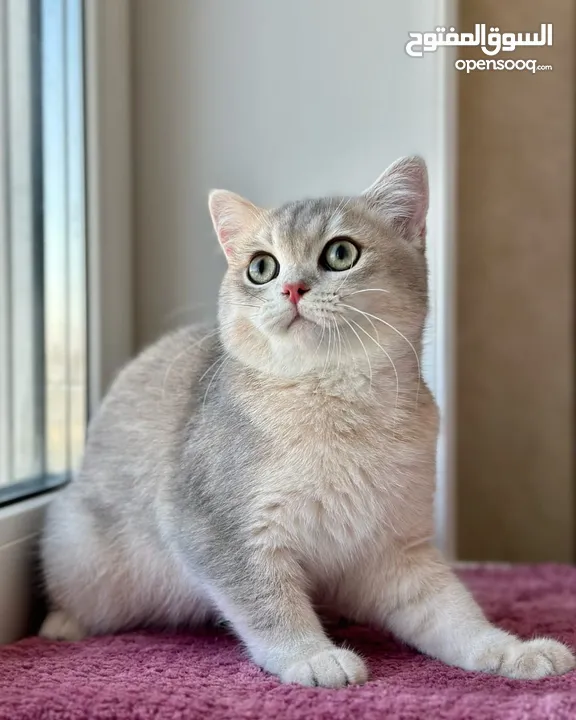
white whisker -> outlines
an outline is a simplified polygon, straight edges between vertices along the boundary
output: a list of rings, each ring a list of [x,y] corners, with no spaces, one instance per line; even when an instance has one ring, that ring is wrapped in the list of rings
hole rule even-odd
[[[359,341],[362,347],[366,357],[369,371],[370,391],[372,387],[372,368],[367,350],[362,340],[352,325],[351,322],[342,315],[341,316],[342,318],[350,328],[355,335]],[[357,325],[357,323],[353,323]]]
[[[374,330],[376,338],[379,340],[379,335],[378,330],[373,321],[368,317],[366,317],[366,319]]]
[[[350,322],[351,322],[355,325],[375,343],[386,356],[390,362],[394,371],[396,382],[396,394],[395,405],[394,426],[393,431],[395,431],[397,416],[398,405],[399,391],[399,376],[396,367],[392,358],[388,352],[383,348],[381,344],[370,335],[361,325],[350,318]],[[343,319],[345,319],[343,315]]]
[[[327,369],[329,364],[331,350],[332,338],[332,331],[330,321],[327,326],[328,328],[328,347],[325,361],[324,366],[322,372],[322,379],[325,379],[327,373]]]
[[[330,356],[331,340],[331,328],[330,323],[328,323],[322,326],[328,328],[328,347],[325,361],[324,365],[320,374],[318,383],[313,393],[317,393],[319,387],[322,381],[326,376],[326,372],[329,361]]]
[[[236,307],[245,307],[259,309],[261,308],[261,306],[252,304],[242,303],[229,302],[228,305]]]
[[[338,340],[338,362],[336,372],[338,373],[340,367],[342,356],[342,335],[339,327],[337,322],[335,318],[332,319],[334,323],[337,334]]]
[[[199,385],[201,382],[214,366],[221,362],[222,358],[218,357],[206,370],[200,377],[197,381]]]
[[[271,220],[268,216],[268,212],[261,208],[252,207],[248,209],[253,217],[257,223],[261,223],[272,233],[273,227]]]
[[[352,306],[343,303],[339,303],[344,307],[357,312],[367,318],[371,318],[382,323],[398,334],[411,348],[417,363],[418,375],[418,379],[416,397],[416,407],[418,404],[421,379],[421,368],[419,356],[414,346],[408,338],[400,331],[396,327],[379,317],[361,310]]]
[[[337,207],[332,211],[332,215],[334,216],[338,214],[344,207],[347,201],[347,200],[346,196],[342,196],[339,201]]]
[[[244,288],[244,290],[250,297],[259,302],[262,304],[264,303],[264,299],[255,294],[251,292],[246,288]]]
[[[202,414],[204,411],[206,402],[209,391],[216,377],[222,370],[226,363],[230,358],[226,352],[220,360],[220,364],[212,376],[209,383],[203,398],[202,409]],[[213,363],[208,370],[210,370],[217,363]],[[207,370],[203,375],[201,379],[206,375]]]
[[[334,295],[338,296],[338,295],[348,279],[349,279],[351,271],[355,268],[352,266],[353,267],[349,268],[342,282],[336,290]]]
[[[355,196],[343,196],[340,200],[338,205],[335,211],[333,211],[333,215],[343,212],[353,200]]]
[[[370,292],[377,292],[375,291],[386,293],[390,293],[390,291],[385,289],[379,288],[367,288],[369,289],[364,289],[358,290],[348,294],[346,297],[350,297],[351,296],[359,293]]]
[[[165,373],[162,386],[162,400],[164,403],[165,397],[165,390],[168,379],[175,364],[181,357],[201,345],[205,341],[216,336],[219,332],[218,326],[215,330],[203,336],[201,339],[179,352],[169,365]]]
[[[314,361],[317,356],[319,350],[322,343],[325,331],[326,325],[326,324],[323,320],[322,323],[322,331],[320,339],[315,351],[313,358]]]

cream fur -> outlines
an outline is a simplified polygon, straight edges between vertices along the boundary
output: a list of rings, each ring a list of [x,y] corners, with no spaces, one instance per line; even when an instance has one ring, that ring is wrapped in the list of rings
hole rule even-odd
[[[114,632],[140,624],[178,625],[223,618],[232,624],[254,661],[286,682],[335,687],[367,680],[363,659],[334,645],[319,621],[317,606],[386,627],[423,652],[468,670],[492,672],[515,678],[534,678],[565,672],[575,666],[571,651],[551,638],[524,642],[492,626],[433,545],[434,462],[438,423],[435,403],[420,375],[419,357],[426,310],[425,219],[428,200],[425,164],[418,158],[407,158],[392,166],[362,197],[294,203],[274,211],[262,210],[224,190],[212,194],[210,204],[215,227],[230,263],[221,289],[218,330],[188,328],[161,339],[123,370],[91,426],[84,463],[78,477],[51,507],[43,542],[44,573],[55,613],[46,620],[42,634],[76,639],[80,634]],[[357,265],[342,273],[328,271],[319,263],[325,243],[340,236],[352,237],[362,249]],[[278,278],[262,286],[250,285],[245,268],[257,252],[273,253],[280,267]],[[299,280],[311,288],[298,305],[302,317],[293,324],[295,309],[281,293],[282,283]]]

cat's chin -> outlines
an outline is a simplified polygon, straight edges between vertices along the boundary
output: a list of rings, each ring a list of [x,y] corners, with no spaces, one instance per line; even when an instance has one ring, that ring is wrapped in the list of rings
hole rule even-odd
[[[301,329],[303,325],[311,326],[312,325],[317,325],[313,321],[309,320],[301,315],[295,315],[290,321],[286,327],[286,331],[295,330],[297,331]]]
[[[307,336],[311,337],[316,335],[319,325],[313,320],[305,316],[301,313],[290,313],[276,318],[274,322],[268,325],[267,333],[283,339],[289,339],[301,336],[303,337]]]
[[[301,315],[297,315],[288,322],[282,329],[279,334],[284,342],[295,343],[301,347],[307,347],[309,343],[311,348],[317,346],[320,329],[320,326],[315,322]]]

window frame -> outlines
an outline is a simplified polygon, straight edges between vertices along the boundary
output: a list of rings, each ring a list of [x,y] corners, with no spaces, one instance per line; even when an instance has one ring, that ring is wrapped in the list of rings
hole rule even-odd
[[[2,298],[0,317],[0,390],[6,401],[0,417],[0,508],[67,483],[81,453],[87,421],[87,337],[84,98],[84,53],[83,0],[0,0],[0,92],[9,99],[3,108],[0,130],[4,139],[0,183],[0,279]]]
[[[0,307],[0,353],[0,396],[6,400],[0,420],[0,505],[9,502],[12,496],[28,492],[33,482],[27,478],[42,478],[44,465],[44,439],[43,346],[44,342],[43,307],[43,286],[42,154],[37,141],[41,134],[40,44],[35,41],[40,21],[40,3],[1,0],[0,5],[0,83],[1,97],[7,98],[0,111],[1,163],[0,194],[0,277],[2,300]],[[24,480],[20,490],[11,482],[14,477]],[[14,294],[18,294],[19,302],[14,302]]]
[[[132,244],[130,36],[130,0],[84,0],[84,104],[86,179],[86,204],[88,340],[88,408],[90,414],[98,404],[119,367],[130,358],[133,348],[132,321]],[[0,643],[14,641],[25,634],[31,595],[35,551],[45,509],[56,490],[0,507],[0,577],[7,579],[0,588]]]

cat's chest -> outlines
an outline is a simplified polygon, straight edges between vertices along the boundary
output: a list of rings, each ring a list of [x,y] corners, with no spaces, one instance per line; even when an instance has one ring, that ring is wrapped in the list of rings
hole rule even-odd
[[[262,482],[257,522],[263,533],[261,537],[272,544],[287,545],[297,550],[306,560],[338,565],[357,554],[358,546],[369,544],[392,530],[388,521],[395,513],[394,449],[384,430],[379,436],[377,419],[359,415],[344,414],[336,408],[330,413],[323,408],[310,423],[285,422],[283,429],[268,427],[273,463],[270,467],[270,473]]]
[[[289,485],[305,485],[319,490],[341,480],[346,485],[356,486],[362,477],[378,473],[393,463],[397,445],[393,424],[376,404],[352,404],[339,397],[330,397],[316,400],[308,399],[300,404],[279,404],[260,415],[259,424],[273,453],[272,460],[278,473],[284,476]]]
[[[385,484],[355,463],[341,464],[325,458],[321,461],[312,462],[305,474],[281,470],[263,487],[256,510],[254,529],[258,544],[272,548],[287,548],[306,566],[314,570],[314,574],[334,574],[365,554],[367,549],[384,544],[387,534],[393,533],[393,525],[388,522],[396,513],[394,509],[395,498],[385,491]]]
[[[300,388],[297,392],[276,392],[272,401],[261,402],[252,406],[251,419],[258,431],[260,445],[265,451],[255,494],[256,502],[253,530],[256,543],[276,547],[288,547],[299,555],[305,563],[335,569],[355,560],[368,549],[381,546],[387,536],[401,532],[407,513],[407,488],[402,486],[401,457],[407,446],[399,432],[400,423],[395,422],[393,401],[388,405],[385,396],[376,394],[363,401],[343,395],[306,395]]]

